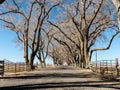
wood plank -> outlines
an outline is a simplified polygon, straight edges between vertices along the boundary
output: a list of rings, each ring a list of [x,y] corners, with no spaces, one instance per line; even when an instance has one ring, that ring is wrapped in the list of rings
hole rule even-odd
[[[4,61],[0,61],[0,63],[4,63]]]
[[[4,75],[4,61],[0,61],[0,75]]]
[[[0,68],[4,68],[4,66],[0,66]]]

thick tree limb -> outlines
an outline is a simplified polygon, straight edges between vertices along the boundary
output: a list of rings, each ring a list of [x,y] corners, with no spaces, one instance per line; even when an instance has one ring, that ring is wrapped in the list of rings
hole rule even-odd
[[[111,38],[107,47],[105,48],[96,48],[91,50],[90,53],[90,61],[91,59],[92,53],[95,51],[101,50],[99,51],[104,50],[108,50],[110,47],[114,38],[120,33],[120,31],[117,31]]]
[[[73,43],[75,43],[75,41],[74,41],[69,37],[68,36],[68,35],[63,32],[61,28],[57,25],[48,20],[49,23],[53,26],[57,28],[63,35]]]
[[[65,42],[54,37],[53,37],[56,41],[62,45],[68,46],[66,47],[69,49],[70,53],[72,53],[73,55],[73,53],[69,45]]]

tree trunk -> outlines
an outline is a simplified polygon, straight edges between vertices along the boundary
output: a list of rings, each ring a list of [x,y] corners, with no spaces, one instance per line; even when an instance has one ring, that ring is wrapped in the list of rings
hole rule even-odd
[[[89,68],[89,56],[88,43],[88,38],[86,37],[84,41],[84,54],[85,66],[87,68]]]
[[[27,70],[30,71],[35,69],[34,64],[33,66],[34,56],[35,58],[34,54],[31,54],[28,66],[27,65]]]
[[[23,45],[24,43],[24,56],[26,63],[26,69],[28,70],[29,65],[29,61],[28,56],[29,58],[28,51],[28,27],[25,31],[24,29],[24,40],[23,38],[24,42]]]
[[[40,65],[42,69],[44,67],[43,64],[42,60],[40,60]]]
[[[46,62],[44,60],[43,63],[44,67],[46,67]]]
[[[82,58],[80,54],[79,55],[79,67],[82,68]]]
[[[85,58],[86,64],[86,68],[89,68],[89,61],[90,63],[89,59],[89,55],[87,54]]]
[[[29,67],[28,67],[30,71],[35,69],[34,65],[33,64],[33,60],[31,60],[29,64]]]

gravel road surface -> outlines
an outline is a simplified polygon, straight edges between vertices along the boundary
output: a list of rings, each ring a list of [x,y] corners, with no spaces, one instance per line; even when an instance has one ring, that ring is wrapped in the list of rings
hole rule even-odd
[[[119,81],[105,80],[104,80],[99,77],[94,73],[90,70],[85,69],[81,69],[72,67],[64,66],[58,66],[60,67],[48,68],[44,69],[39,71],[27,72],[12,74],[6,74],[4,78],[0,78],[0,90],[120,90],[120,83]]]

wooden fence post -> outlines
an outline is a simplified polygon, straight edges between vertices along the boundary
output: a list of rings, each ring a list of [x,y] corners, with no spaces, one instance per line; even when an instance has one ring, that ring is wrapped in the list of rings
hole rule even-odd
[[[15,74],[16,72],[16,62],[15,64]]]
[[[38,62],[36,62],[36,68],[34,69],[38,70]]]
[[[9,62],[8,65],[8,71],[10,72],[9,66]]]
[[[3,72],[2,76],[4,76],[4,60],[3,63]]]
[[[4,61],[0,61],[0,75],[3,76],[4,74]]]
[[[116,58],[116,66],[117,76],[119,76],[119,65],[118,58]]]

